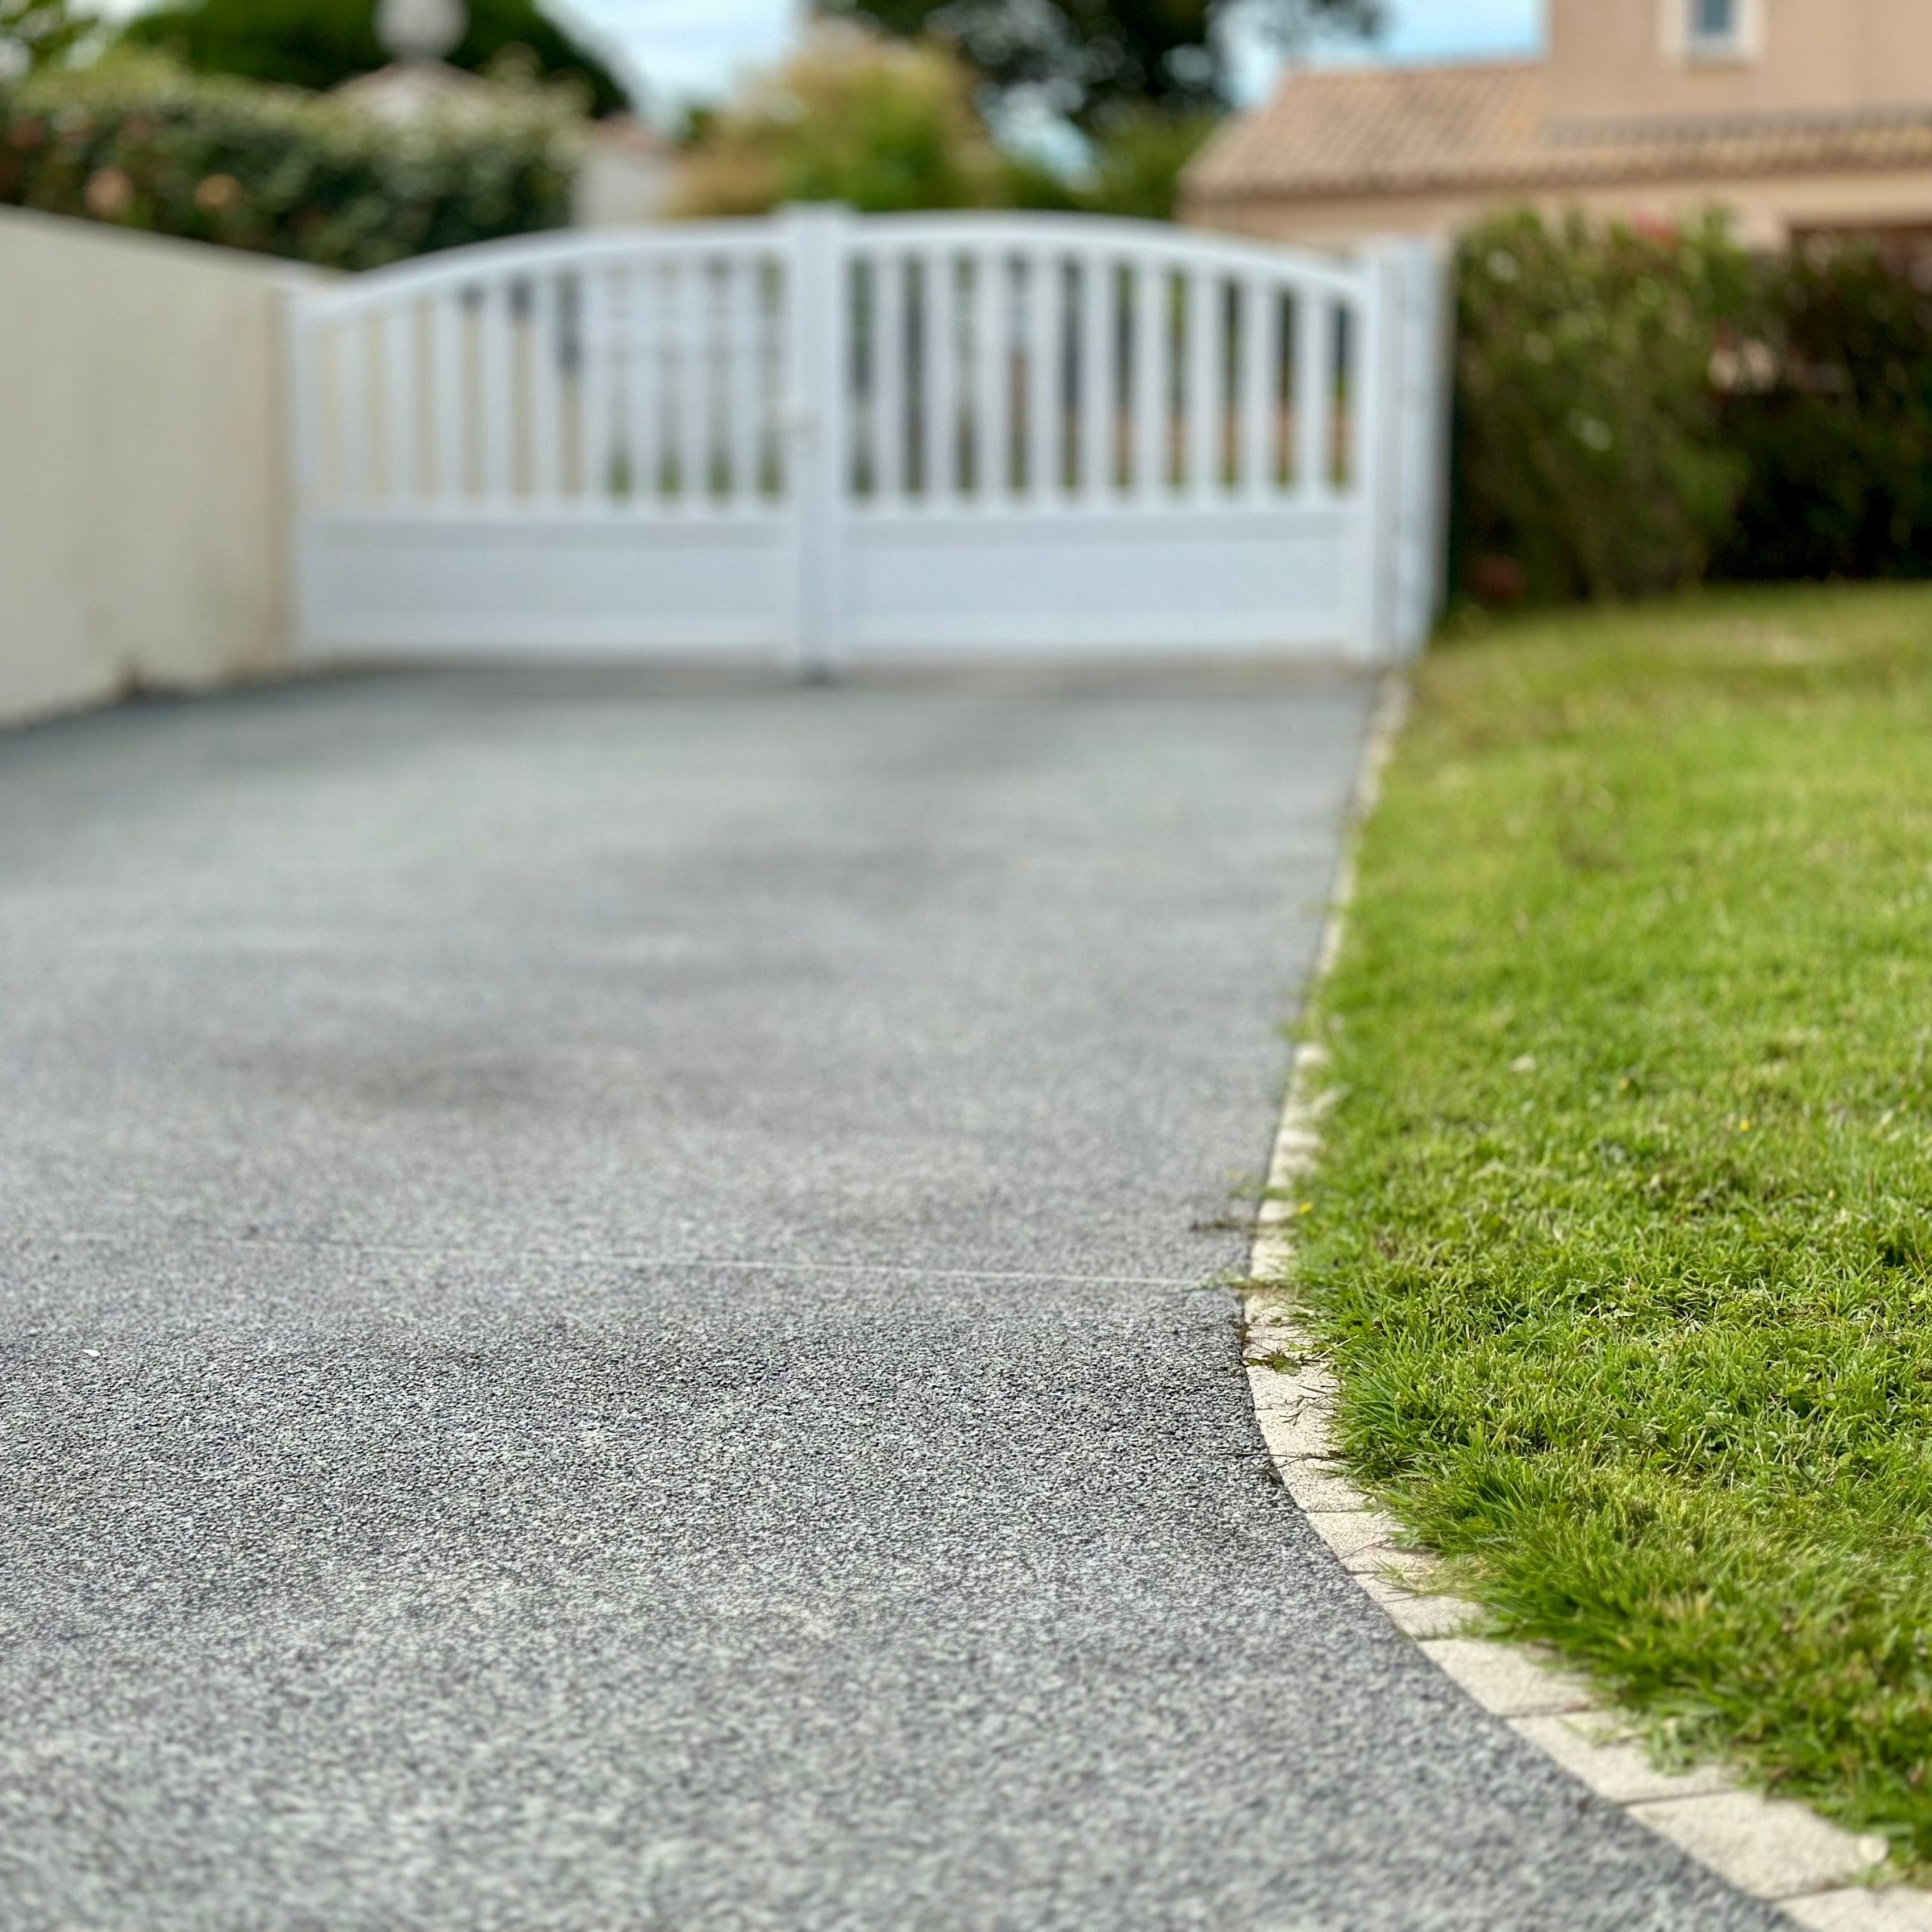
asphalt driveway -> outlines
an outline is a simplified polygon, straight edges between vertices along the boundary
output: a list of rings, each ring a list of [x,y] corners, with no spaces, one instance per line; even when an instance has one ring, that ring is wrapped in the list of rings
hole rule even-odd
[[[1343,1577],[1270,1474],[1238,1367],[1229,1191],[1264,1162],[1284,1057],[1271,1039],[1309,961],[1372,693],[1286,672],[876,678],[834,691],[667,673],[456,673],[367,678],[100,716],[0,739],[0,1924],[8,1927],[460,1927],[974,1932],[1755,1927],[1777,1923],[1590,1798],[1441,1678]]]

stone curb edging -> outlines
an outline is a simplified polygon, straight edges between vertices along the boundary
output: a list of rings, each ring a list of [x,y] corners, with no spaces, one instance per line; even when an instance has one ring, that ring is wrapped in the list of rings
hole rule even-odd
[[[1362,1588],[1432,1661],[1478,1702],[1608,1803],[1680,1847],[1739,1890],[1769,1903],[1812,1932],[1932,1932],[1932,1893],[1903,1886],[1874,1890],[1869,1883],[1887,1856],[1883,1838],[1847,1832],[1801,1805],[1749,1792],[1714,1766],[1678,1775],[1656,1769],[1632,1725],[1583,1679],[1558,1669],[1546,1650],[1466,1635],[1481,1617],[1478,1606],[1444,1592],[1444,1565],[1404,1543],[1401,1524],[1374,1508],[1352,1483],[1333,1446],[1331,1426],[1337,1386],[1297,1315],[1287,1284],[1294,1254],[1290,1195],[1320,1156],[1326,1051],[1307,1043],[1298,1048],[1254,1241],[1244,1300],[1245,1364],[1259,1427],[1283,1483],[1312,1526]],[[1354,803],[1352,827],[1310,989],[1317,991],[1331,974],[1341,948],[1355,885],[1355,838],[1374,803],[1407,706],[1407,685],[1398,678],[1387,686],[1370,735]]]

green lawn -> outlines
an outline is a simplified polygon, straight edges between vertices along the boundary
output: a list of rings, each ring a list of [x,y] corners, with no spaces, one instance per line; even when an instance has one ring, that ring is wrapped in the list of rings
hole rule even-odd
[[[1325,1160],[1306,1193],[1301,1284],[1343,1383],[1342,1429],[1358,1472],[1432,1545],[1468,1564],[1469,1586],[1512,1634],[1552,1641],[1691,1752],[1721,1752],[1769,1786],[1892,1838],[1908,1863],[1932,1861],[1932,597],[1918,589],[1732,594],[1620,612],[1520,620],[1440,648],[1420,670],[1416,706],[1362,848],[1361,888],[1343,958],[1313,1023],[1335,1054]]]

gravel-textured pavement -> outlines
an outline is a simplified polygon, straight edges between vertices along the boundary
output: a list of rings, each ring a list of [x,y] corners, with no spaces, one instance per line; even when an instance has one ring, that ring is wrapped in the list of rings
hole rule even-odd
[[[1269,671],[875,678],[832,691],[665,672],[381,676],[75,721],[0,740],[0,1926],[12,1928],[460,1928],[895,1932],[1377,1932],[1377,1927],[1763,1929],[1777,1923],[1589,1798],[1438,1676],[1343,1575],[1270,1475],[1238,1367],[1229,1190],[1263,1163],[1284,1058],[1272,1035],[1309,960],[1372,694],[1364,686]]]

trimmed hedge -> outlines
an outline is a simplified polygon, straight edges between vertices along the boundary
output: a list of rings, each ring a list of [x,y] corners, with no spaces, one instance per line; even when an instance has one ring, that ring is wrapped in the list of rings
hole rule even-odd
[[[191,75],[166,63],[113,60],[88,71],[44,74],[0,92],[0,202],[248,249],[340,269],[364,270],[416,254],[566,224],[577,159],[571,115],[543,94],[509,98],[482,118],[467,112],[405,130],[354,106],[242,81]]]
[[[1685,232],[1546,221],[1526,213],[1483,223],[1459,248],[1454,568],[1463,592],[1491,602],[1623,598],[1687,585],[1709,577],[1737,580],[1915,576],[1932,573],[1932,293],[1868,244],[1810,244],[1786,256],[1752,254],[1714,222]]]

